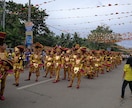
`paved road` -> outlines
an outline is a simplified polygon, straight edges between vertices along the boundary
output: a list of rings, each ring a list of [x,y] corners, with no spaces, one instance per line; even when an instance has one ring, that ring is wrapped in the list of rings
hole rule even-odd
[[[62,79],[59,83],[55,83],[57,84],[52,83],[53,79],[45,78],[42,77],[44,74],[43,70],[41,70],[41,76],[39,82],[35,83],[35,75],[33,75],[31,81],[23,81],[27,78],[28,72],[28,70],[25,71],[25,73],[21,74],[20,86],[18,87],[13,86],[12,84],[14,81],[14,77],[12,76],[8,76],[7,81],[7,83],[5,93],[6,100],[4,101],[0,101],[0,108],[132,108],[132,98],[130,95],[130,91],[128,86],[126,89],[126,96],[124,100],[120,100],[120,93],[121,89],[122,81],[123,66],[125,62],[122,63],[122,64],[115,69],[110,72],[103,75],[99,75],[99,77],[92,80],[83,77],[81,82],[81,86],[80,89],[76,89],[76,79],[74,82],[74,86],[71,88],[66,88],[69,83],[68,81],[63,81]]]

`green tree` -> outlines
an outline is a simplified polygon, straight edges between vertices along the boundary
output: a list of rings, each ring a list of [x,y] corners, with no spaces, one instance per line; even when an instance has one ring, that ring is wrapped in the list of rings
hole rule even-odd
[[[22,24],[18,18],[18,16],[13,14],[7,14],[6,17],[6,31],[7,35],[6,40],[6,44],[7,44],[11,47],[13,47],[20,44],[24,44],[25,36],[25,29],[24,24]]]
[[[96,29],[91,31],[91,34],[88,35],[88,42],[89,42],[92,49],[107,49],[107,47],[109,47],[112,42],[113,37],[112,33],[114,32],[109,28],[111,27],[104,25],[100,26],[96,26],[98,27]]]
[[[10,2],[6,2],[6,30],[7,34],[6,43],[13,47],[16,45],[21,44],[23,44],[25,39],[25,25],[24,25],[28,18],[28,4],[22,5],[24,4],[18,4],[12,1],[8,1]],[[31,6],[31,21],[32,21],[34,25],[33,27],[34,41],[38,40],[41,41],[40,37],[40,35],[43,40],[45,39],[42,37],[48,36],[46,35],[50,34],[50,30],[48,28],[45,23],[46,17],[48,16],[45,11],[45,10],[40,9],[32,5]]]

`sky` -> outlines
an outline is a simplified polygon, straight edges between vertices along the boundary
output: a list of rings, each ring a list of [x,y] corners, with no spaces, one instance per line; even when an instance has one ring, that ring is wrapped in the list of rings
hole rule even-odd
[[[46,13],[49,15],[47,19],[46,18],[46,23],[50,30],[57,34],[55,35],[59,35],[63,32],[65,33],[69,33],[73,34],[75,32],[79,33],[81,37],[87,37],[88,34],[90,34],[90,31],[96,29],[98,25],[106,25],[110,27],[115,33],[124,33],[131,32],[132,24],[132,0],[31,0],[31,4],[36,5],[34,6],[39,6],[39,9],[46,9]],[[132,47],[132,41],[124,41],[119,43],[119,45],[121,45],[125,47],[130,48]],[[12,0],[17,3],[22,3],[24,4],[29,2],[29,0]],[[8,1],[10,0],[5,0]]]

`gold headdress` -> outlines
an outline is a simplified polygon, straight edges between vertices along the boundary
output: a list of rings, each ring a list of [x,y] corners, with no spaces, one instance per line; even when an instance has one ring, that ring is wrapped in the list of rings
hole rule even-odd
[[[43,45],[38,42],[37,41],[34,45],[34,46],[37,50],[38,48],[42,49],[43,47]]]
[[[54,50],[56,51],[54,52],[61,53],[62,50],[60,46],[57,46],[57,48],[56,46]]]
[[[6,35],[6,33],[4,32],[0,32],[0,45],[3,45]]]
[[[71,53],[71,49],[69,49],[65,52],[68,54]]]
[[[81,48],[80,50],[79,48],[76,52],[77,54],[81,54],[82,52]]]
[[[75,49],[79,49],[80,47],[79,43],[78,45],[77,43],[75,46]]]
[[[43,45],[38,42],[36,42],[33,46],[35,51],[42,51],[44,49]]]
[[[23,45],[19,45],[14,48],[14,49],[16,53],[20,53],[18,52],[22,53],[24,50],[24,46]]]
[[[13,68],[13,62],[11,60],[7,59],[2,59],[3,65],[6,66],[7,69],[6,70],[14,69]]]
[[[87,47],[80,47],[80,50],[83,52],[81,53],[85,53],[87,51]]]

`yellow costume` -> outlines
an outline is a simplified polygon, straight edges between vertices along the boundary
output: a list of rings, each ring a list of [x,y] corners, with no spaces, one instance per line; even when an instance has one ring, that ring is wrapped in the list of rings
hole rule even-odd
[[[63,63],[64,61],[63,66],[64,72],[64,76],[63,80],[67,79],[66,78],[66,74],[68,74],[68,81],[70,81],[71,68],[70,55],[71,52],[70,49],[67,49],[67,50],[64,56]]]
[[[94,65],[95,69],[95,76],[97,76],[97,78],[101,69],[101,57],[100,53],[102,53],[100,51],[96,51],[95,54],[95,58],[94,59],[95,67]]]
[[[105,64],[106,68],[106,70],[108,73],[111,69],[111,64],[110,53],[108,53],[105,57],[105,62],[106,66]]]
[[[87,62],[87,75],[89,79],[93,79],[95,75],[94,70],[94,64],[93,60],[94,56],[92,52],[93,51],[90,51],[87,56],[87,60],[86,58]]]
[[[73,59],[74,61],[72,67],[72,74],[69,86],[67,87],[72,87],[73,82],[75,77],[77,77],[78,81],[77,79],[77,88],[76,86],[77,90],[80,86],[81,79],[82,73],[80,72],[84,71],[82,69],[83,65],[82,61],[81,52],[78,48],[77,52],[75,52],[74,56],[73,54]]]
[[[54,67],[53,60],[53,51],[49,51],[49,49],[46,54],[47,54],[44,61],[45,61],[44,67],[45,65],[45,71],[46,75],[43,77],[47,77],[48,73],[50,73],[50,78],[52,78],[53,74],[53,65]]]
[[[23,57],[24,46],[20,45],[18,47],[17,45],[14,49],[15,53],[14,51],[13,62],[13,68],[15,80],[15,83],[13,85],[19,86],[19,83],[20,73],[24,71],[23,68],[23,63],[24,55]]]
[[[34,52],[35,53],[31,54],[30,59],[30,66],[28,79],[26,81],[30,80],[32,73],[36,73],[36,80],[35,80],[37,83],[38,79],[39,75],[40,77],[40,68],[43,67],[42,59],[42,55],[41,55],[43,47],[43,45],[37,42],[38,43],[35,43],[33,47]]]
[[[0,90],[0,100],[5,100],[4,93],[5,88],[6,84],[6,81],[7,75],[13,73],[12,68],[13,70],[13,66],[11,65],[13,65],[11,60],[8,60],[7,55],[6,49],[4,48],[3,44],[6,34],[4,32],[0,32],[0,81],[1,85]]]
[[[56,82],[60,81],[60,71],[62,66],[62,62],[61,49],[62,48],[58,47],[54,50],[56,50],[56,53],[54,57],[54,66],[55,76],[56,76],[54,81],[52,82],[54,83],[58,83]]]

